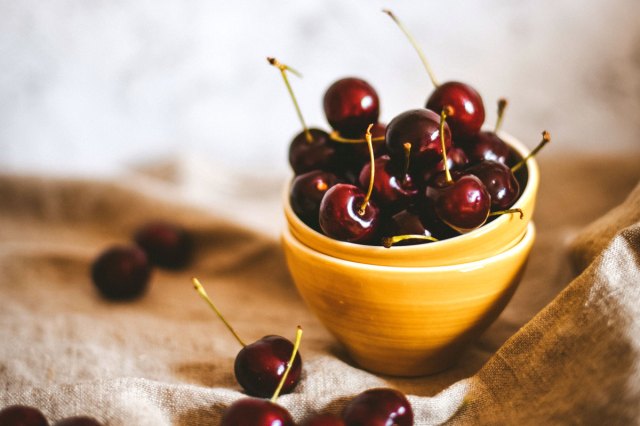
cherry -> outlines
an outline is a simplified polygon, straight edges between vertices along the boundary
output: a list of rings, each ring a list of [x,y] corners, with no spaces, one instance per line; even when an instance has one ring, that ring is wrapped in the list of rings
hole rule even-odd
[[[319,229],[318,216],[321,201],[327,190],[339,182],[337,176],[333,173],[320,170],[315,170],[296,176],[292,182],[290,190],[290,202],[292,209],[302,221],[312,228]]]
[[[56,423],[55,426],[102,426],[102,423],[91,417],[85,416],[76,416],[72,417],[66,418]]]
[[[352,139],[343,137],[335,131],[330,134],[330,138],[335,142],[335,148],[336,152],[333,161],[333,170],[343,175],[348,182],[356,184],[359,173],[363,166],[369,162],[369,151],[364,132],[361,138]],[[381,123],[375,123],[371,129],[373,150],[376,158],[387,153],[385,142],[386,125]],[[351,180],[352,175],[355,179]]]
[[[242,347],[235,359],[234,370],[237,381],[249,395],[260,397],[266,397],[276,392],[289,393],[294,389],[300,379],[302,367],[302,361],[296,346],[283,337],[271,335],[266,336],[251,344],[247,345],[242,340],[213,303],[198,279],[192,277],[192,282],[197,292],[209,305],[233,335]],[[299,345],[300,327],[298,333],[296,341]],[[289,359],[291,352],[296,356]]]
[[[453,147],[447,151],[447,167],[452,171],[459,170],[465,167],[469,162],[469,161],[464,151],[461,148]],[[439,173],[444,171],[445,167],[443,160],[441,158],[436,164],[429,168],[424,169],[420,175],[418,181],[423,188],[433,179],[433,177]]]
[[[34,407],[23,405],[12,405],[3,408],[0,412],[0,425],[5,426],[49,426],[49,423],[41,411]]]
[[[128,300],[141,296],[147,288],[151,273],[151,268],[148,261],[148,257],[142,249],[134,245],[114,246],[101,253],[94,261],[91,267],[91,274],[93,282],[101,294],[108,299],[117,300]]]
[[[478,163],[466,169],[465,172],[477,177],[482,181],[490,195],[492,210],[501,210],[509,208],[516,201],[520,194],[520,185],[509,167],[502,162],[487,160]]]
[[[411,177],[406,170],[399,172],[392,162],[388,155],[382,155],[374,160],[374,166],[376,171],[373,186],[373,192],[375,200],[380,206],[397,210],[408,206],[414,198],[418,195],[419,191],[413,182]],[[371,164],[366,164],[362,169],[359,178],[359,182],[362,187],[367,186],[371,173]]]
[[[481,97],[477,91],[470,86],[464,83],[454,81],[440,84],[435,77],[435,75],[421,49],[411,34],[398,18],[390,10],[382,10],[391,17],[408,39],[418,54],[435,89],[429,97],[426,103],[426,108],[439,113],[446,106],[453,108],[448,121],[452,133],[455,140],[460,137],[476,133],[480,130],[485,118],[485,112],[483,103]]]
[[[342,413],[342,418],[347,426],[385,426],[389,425],[402,426],[413,426],[413,411],[411,405],[405,396],[400,392],[396,390],[388,388],[374,388],[363,392],[350,401]]]
[[[504,98],[498,101],[498,112],[496,124],[493,131],[482,131],[460,139],[458,142],[464,150],[469,158],[470,162],[475,163],[484,160],[489,160],[501,162],[506,164],[509,158],[510,152],[509,147],[497,134],[501,126],[507,102]]]
[[[305,121],[292,88],[287,77],[287,71],[301,77],[300,73],[272,57],[268,57],[267,61],[279,70],[300,121],[303,128],[302,132],[295,136],[289,147],[289,161],[294,173],[301,174],[316,169],[324,169],[330,166],[335,152],[335,148],[327,132],[319,129],[312,128],[308,128]]]
[[[405,163],[405,144],[409,143],[411,147],[411,172],[417,172],[432,167],[442,158],[442,148],[440,130],[440,119],[439,115],[429,110],[420,108],[406,111],[393,118],[387,127],[386,136],[387,149],[395,163]],[[446,122],[442,132],[445,145],[447,149],[451,147],[451,133]]]
[[[327,235],[335,239],[351,242],[365,243],[373,239],[379,226],[380,211],[376,204],[371,200],[373,189],[375,174],[374,157],[370,131],[372,124],[367,130],[366,137],[370,152],[370,161],[372,165],[370,172],[369,188],[365,195],[357,186],[346,184],[337,184],[328,190],[321,202],[319,213],[319,221],[322,231]]]
[[[331,414],[317,414],[307,419],[303,424],[303,426],[346,426],[343,420],[339,417],[335,415]]]
[[[418,213],[412,209],[404,209],[392,216],[389,221],[390,236],[382,239],[382,246],[389,248],[394,245],[408,245],[422,243],[429,241],[438,241],[431,234],[431,233],[424,225]]]
[[[244,398],[236,401],[227,408],[224,413],[221,422],[221,426],[294,426],[295,424],[291,416],[287,410],[280,406],[268,400],[255,398]]]
[[[193,250],[193,241],[191,235],[180,225],[162,221],[155,221],[146,224],[137,230],[134,235],[134,239],[137,245],[141,247],[146,253],[151,263],[162,268],[173,269],[181,269],[187,266],[192,258]]]
[[[374,88],[367,82],[359,78],[347,77],[335,82],[326,90],[323,101],[324,111],[329,124],[344,137],[351,138],[362,137],[369,124],[378,122],[379,113],[379,98]]]

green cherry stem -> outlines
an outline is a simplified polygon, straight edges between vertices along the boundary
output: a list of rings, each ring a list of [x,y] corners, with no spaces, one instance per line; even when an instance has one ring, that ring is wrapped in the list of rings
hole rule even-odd
[[[519,208],[513,208],[515,209],[511,209],[496,211],[490,213],[489,216],[497,216],[507,214],[512,214],[519,213],[520,217],[520,219],[524,219],[524,214],[522,210]]]
[[[303,128],[307,142],[312,144],[313,138],[306,124],[304,119],[300,108],[291,86],[288,79],[286,72],[288,71],[301,78],[302,76],[299,72],[292,68],[286,65],[279,62],[276,58],[272,57],[267,57],[267,61],[273,66],[279,69],[282,77],[286,86],[288,92],[292,100],[298,116]]]
[[[287,364],[286,368],[274,393],[271,398],[271,402],[275,403],[279,395],[293,364],[300,345],[301,340],[303,332],[301,327],[298,325],[294,345],[291,356]]]
[[[366,138],[355,139],[347,138],[343,138],[337,130],[333,130],[329,135],[332,140],[337,142],[344,143],[357,144],[362,143],[366,143]],[[385,136],[380,136],[378,137],[372,138],[372,142],[381,142],[385,140]]]
[[[508,104],[508,101],[504,98],[500,98],[498,101],[497,118],[494,130],[494,133],[496,133],[501,129],[504,113],[505,110]]]
[[[405,235],[398,235],[396,236],[383,238],[382,245],[386,248],[390,248],[394,245],[400,242],[407,240],[424,240],[434,242],[439,241],[436,238],[419,234],[407,234]]]
[[[404,25],[395,15],[393,12],[387,9],[381,10],[390,17],[396,24],[408,39],[416,51],[420,58],[423,64],[434,87],[439,87],[440,85],[436,78],[434,73],[422,50],[412,35]]]
[[[404,142],[403,146],[405,157],[404,159],[403,180],[406,183],[410,165],[410,157],[412,145],[410,142]]]
[[[192,276],[192,282],[195,289],[201,297],[205,300],[218,316],[233,335],[240,344],[241,346],[245,347],[246,345],[229,323],[227,321],[208,296],[204,288],[198,279]]]
[[[542,132],[542,139],[536,148],[529,153],[526,157],[521,160],[511,168],[512,173],[514,173],[522,167],[527,161],[538,153],[545,145],[551,141],[551,136],[546,130]]]
[[[370,180],[368,190],[365,197],[363,202],[359,209],[358,214],[362,217],[365,213],[366,207],[371,197],[373,189],[375,174],[375,163],[374,152],[372,142],[371,128],[374,126],[371,123],[366,130],[365,138],[368,145],[369,150],[371,167],[370,168]]]
[[[440,116],[440,126],[439,130],[441,143],[442,152],[444,165],[446,180],[448,184],[451,184],[453,181],[448,165],[446,153],[446,148],[444,132],[444,126],[447,116],[453,115],[453,107],[446,105],[442,110]]]

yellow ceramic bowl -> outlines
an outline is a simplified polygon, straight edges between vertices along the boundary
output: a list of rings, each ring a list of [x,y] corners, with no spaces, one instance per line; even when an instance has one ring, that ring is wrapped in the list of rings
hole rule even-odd
[[[521,240],[533,215],[539,183],[539,168],[533,157],[527,161],[526,168],[522,168],[521,179],[526,181],[526,185],[521,190],[521,195],[512,208],[522,208],[525,217],[521,220],[518,215],[504,215],[471,232],[439,242],[408,246],[395,246],[389,249],[379,246],[369,246],[339,241],[328,237],[312,229],[302,222],[292,210],[289,201],[288,185],[284,192],[283,203],[288,226],[292,235],[306,246],[330,256],[350,261],[374,265],[413,267],[454,265],[474,261],[498,254]],[[501,132],[500,137],[516,150],[523,158],[530,151],[514,138]]]
[[[346,349],[358,365],[373,372],[397,376],[418,376],[434,373],[445,369],[454,363],[466,345],[480,334],[494,321],[510,299],[519,282],[535,237],[534,225],[531,221],[522,239],[512,247],[496,255],[472,262],[453,265],[430,267],[401,267],[379,266],[342,260],[322,253],[307,246],[295,238],[288,229],[283,230],[282,240],[290,272],[301,296],[325,326]]]

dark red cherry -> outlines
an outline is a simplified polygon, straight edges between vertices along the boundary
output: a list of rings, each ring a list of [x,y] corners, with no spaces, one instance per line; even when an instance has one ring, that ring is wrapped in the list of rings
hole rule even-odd
[[[91,276],[94,284],[103,297],[114,300],[127,300],[141,296],[147,288],[151,272],[151,268],[146,254],[140,247],[133,245],[114,246],[104,251],[94,261],[91,268]]]
[[[378,121],[379,113],[379,99],[376,91],[370,84],[359,78],[349,77],[340,79],[332,84],[325,93],[323,103],[325,115],[332,128],[338,131],[342,137],[355,138],[362,137],[369,125]]]
[[[483,131],[460,139],[459,144],[467,155],[470,163],[476,163],[485,160],[498,161],[506,164],[510,154],[510,148],[497,134],[491,131]]]
[[[358,139],[360,143],[346,142],[336,142],[336,154],[334,158],[334,163],[336,172],[345,175],[347,181],[356,184],[359,173],[364,164],[370,163],[370,156],[367,143],[365,141],[365,134],[363,133]],[[381,123],[375,123],[371,129],[374,157],[379,157],[387,152],[384,138],[386,130],[386,125]],[[355,180],[351,181],[348,177],[350,175],[355,176]]]
[[[295,424],[291,416],[287,410],[280,406],[266,399],[248,398],[244,398],[236,401],[227,408],[224,413],[221,422],[221,426],[294,426]]]
[[[339,182],[337,176],[333,173],[320,170],[315,170],[298,176],[292,181],[290,192],[290,202],[292,209],[301,220],[309,226],[315,229],[319,229],[319,225],[318,220],[320,204],[327,190]]]
[[[388,388],[374,388],[363,392],[350,401],[343,411],[342,418],[347,426],[413,426],[413,413],[411,405],[404,394],[396,390]]]
[[[102,426],[102,424],[94,418],[86,416],[76,416],[72,417],[66,418],[54,424],[54,426]]]
[[[336,149],[335,144],[330,138],[328,133],[319,129],[312,128],[308,130],[313,140],[308,140],[305,131],[300,132],[292,141],[289,148],[289,162],[296,176],[316,169],[330,170],[333,166],[334,158]]]
[[[485,119],[485,112],[483,102],[479,93],[469,85],[459,82],[446,82],[436,87],[428,99],[426,105],[427,108],[438,113],[446,106],[452,107],[453,111],[451,115],[447,118],[447,122],[451,130],[454,140],[479,132]]]
[[[151,263],[159,267],[170,269],[181,269],[187,266],[191,260],[193,252],[193,240],[189,232],[180,225],[163,221],[154,221],[144,225],[135,232],[134,236],[134,240],[146,253]]]
[[[491,210],[502,210],[507,209],[512,206],[520,195],[520,187],[518,182],[510,168],[501,162],[495,161],[482,161],[466,169],[465,172],[476,176],[482,181],[490,195],[491,199]]]
[[[461,148],[453,147],[447,151],[447,166],[452,171],[463,169],[469,162],[469,161],[464,151]],[[422,188],[425,188],[433,178],[435,176],[445,170],[444,160],[440,159],[434,166],[423,169],[419,175],[418,179]]]
[[[269,335],[243,347],[237,355],[235,361],[234,370],[237,381],[249,395],[259,397],[270,397],[276,389],[285,371],[293,350],[294,345],[286,338],[279,336]],[[302,361],[299,353],[296,354],[293,364],[280,393],[288,393],[292,391],[299,381],[302,368]]]
[[[0,425],[5,426],[49,426],[49,423],[41,411],[34,407],[22,405],[11,405],[0,410]]]
[[[386,132],[386,145],[392,159],[396,164],[405,164],[405,143],[411,143],[410,172],[418,172],[434,165],[442,159],[442,146],[440,136],[440,116],[434,112],[426,109],[414,109],[402,113],[397,116],[388,124]],[[451,133],[446,122],[444,128],[444,141],[447,149],[451,147]]]
[[[485,223],[490,212],[491,204],[490,195],[481,180],[475,176],[471,175],[463,175],[448,184],[437,192],[439,193],[433,198],[435,202],[434,206],[437,216],[444,222],[453,228],[460,232],[467,232],[477,228]]]
[[[344,421],[339,417],[335,415],[331,414],[319,414],[311,417],[306,420],[301,426],[345,426]]]
[[[319,214],[319,221],[322,231],[328,236],[338,240],[359,243],[367,243],[374,238],[379,225],[380,210],[371,199],[365,203],[366,195],[360,188],[349,184],[337,184],[328,190],[321,202]]]
[[[373,187],[373,196],[377,203],[382,207],[397,210],[407,207],[418,194],[419,190],[414,184],[410,175],[393,163],[388,155],[384,155],[375,159],[375,173]],[[371,173],[371,164],[365,164],[359,176],[359,183],[362,188],[368,187]]]

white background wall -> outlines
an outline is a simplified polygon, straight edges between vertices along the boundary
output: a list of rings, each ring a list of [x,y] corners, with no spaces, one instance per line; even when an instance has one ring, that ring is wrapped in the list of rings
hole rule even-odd
[[[213,170],[277,178],[288,174],[286,154],[290,139],[300,128],[277,70],[269,66],[264,57],[272,55],[304,72],[303,80],[291,79],[309,124],[326,126],[321,107],[322,94],[332,81],[348,74],[363,77],[376,87],[382,99],[382,120],[388,122],[395,114],[423,104],[431,88],[418,57],[390,19],[380,11],[384,6],[395,11],[419,40],[440,80],[460,80],[472,84],[482,93],[488,110],[487,124],[495,122],[494,101],[502,95],[511,100],[503,128],[533,147],[543,127],[553,133],[556,155],[566,155],[569,162],[573,152],[623,152],[640,150],[640,2],[636,0],[584,0],[389,1],[287,0],[259,1],[152,0],[140,1],[110,0],[0,0],[0,168],[6,171],[87,174],[110,174],[135,164],[171,158],[195,158]]]

